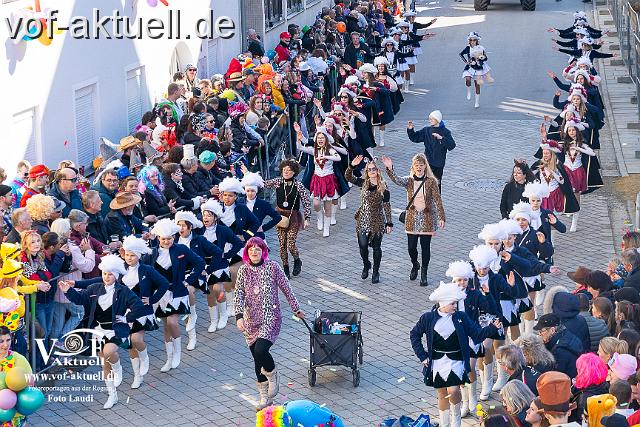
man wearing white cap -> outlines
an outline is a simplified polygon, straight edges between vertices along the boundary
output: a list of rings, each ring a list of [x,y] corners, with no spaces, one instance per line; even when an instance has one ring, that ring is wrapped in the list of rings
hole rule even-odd
[[[418,131],[414,130],[414,124],[411,120],[407,124],[407,132],[409,139],[413,142],[418,143],[422,142],[425,148],[424,153],[433,172],[438,181],[439,188],[441,193],[442,180],[446,159],[447,152],[452,150],[457,146],[451,134],[450,130],[445,127],[442,114],[439,110],[435,110],[428,115],[429,125]]]
[[[475,342],[481,342],[486,338],[496,333],[502,325],[498,319],[483,329],[468,317],[466,313],[458,310],[459,301],[464,300],[467,294],[456,284],[441,282],[440,286],[430,295],[429,300],[438,303],[438,309],[423,314],[410,333],[411,342],[414,352],[424,366],[423,371],[425,384],[434,387],[438,394],[439,421],[441,426],[454,427],[461,427],[461,399],[460,386],[468,382],[468,375],[471,369],[470,364],[470,351],[468,343],[470,338]],[[426,335],[426,350],[421,339]]]

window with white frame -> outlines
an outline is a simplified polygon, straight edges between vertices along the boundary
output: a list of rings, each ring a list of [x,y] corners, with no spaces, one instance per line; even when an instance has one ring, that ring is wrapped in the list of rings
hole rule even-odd
[[[23,111],[13,115],[12,124],[10,130],[10,140],[12,145],[20,150],[24,149],[24,155],[20,157],[23,158],[34,164],[41,163],[41,149],[38,136],[37,116],[36,107]]]
[[[127,71],[126,80],[127,113],[128,125],[128,131],[132,131],[141,121],[142,115],[149,109],[149,101],[145,71],[145,67],[141,66]]]
[[[97,131],[96,127],[97,117],[97,110],[96,106],[97,102],[97,88],[95,83],[75,90],[74,97],[75,129],[77,156],[77,161],[80,166],[90,166],[96,155],[97,147]]]
[[[271,28],[284,20],[283,3],[284,0],[264,0],[265,20],[265,25],[267,29]]]
[[[287,14],[290,15],[299,12],[303,10],[303,0],[286,0],[287,2]]]

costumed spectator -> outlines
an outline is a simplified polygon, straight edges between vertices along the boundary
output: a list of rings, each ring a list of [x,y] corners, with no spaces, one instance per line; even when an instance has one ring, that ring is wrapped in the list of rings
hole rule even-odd
[[[535,405],[547,421],[549,426],[580,427],[580,424],[575,422],[569,422],[569,418],[571,411],[571,380],[569,376],[563,372],[551,371],[545,373],[538,378],[537,383],[537,388],[539,391],[539,395],[534,401]]]
[[[16,171],[16,175],[10,184],[11,188],[11,193],[13,196],[13,203],[12,207],[16,208],[20,207],[21,202],[21,198],[27,188],[28,184],[29,172],[31,168],[31,164],[26,160],[22,160],[17,164]]]
[[[587,408],[587,399],[590,397],[608,393],[609,385],[606,381],[608,368],[606,364],[596,355],[592,353],[588,353],[580,356],[576,362],[576,368],[577,372],[572,390],[572,401],[576,403],[576,407],[572,413],[570,420],[579,422]]]
[[[44,194],[49,181],[49,169],[44,165],[41,164],[33,166],[29,171],[28,178],[28,183],[20,199],[20,207],[26,207],[26,201],[35,194]]]
[[[637,366],[637,360],[635,356],[628,354],[622,354],[614,353],[609,362],[609,369],[607,379],[610,383],[614,383],[615,381],[622,380],[627,381],[628,379],[636,374]]]

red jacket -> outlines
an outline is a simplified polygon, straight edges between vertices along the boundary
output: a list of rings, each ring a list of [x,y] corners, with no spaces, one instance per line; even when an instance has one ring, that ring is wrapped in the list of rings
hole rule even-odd
[[[287,46],[283,45],[282,41],[274,49],[277,55],[277,59],[276,63],[278,63],[282,61],[288,61],[291,59],[291,55],[289,50]]]

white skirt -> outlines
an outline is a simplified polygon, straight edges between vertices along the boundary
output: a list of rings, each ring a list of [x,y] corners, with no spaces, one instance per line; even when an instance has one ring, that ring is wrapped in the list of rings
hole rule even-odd
[[[462,74],[462,78],[470,77],[474,79],[478,77],[479,76],[483,76],[490,72],[492,70],[491,69],[486,62],[483,65],[483,66],[482,70],[476,70],[470,67],[468,69],[464,70]]]
[[[408,71],[409,69],[409,67],[407,63],[406,62],[404,63],[398,63],[397,68],[397,70],[401,72]]]
[[[417,47],[413,49],[415,50],[413,51],[416,56],[419,55],[421,55],[423,52],[421,47]]]
[[[415,56],[412,56],[405,58],[407,64],[411,65],[415,65],[418,62],[416,57]]]

